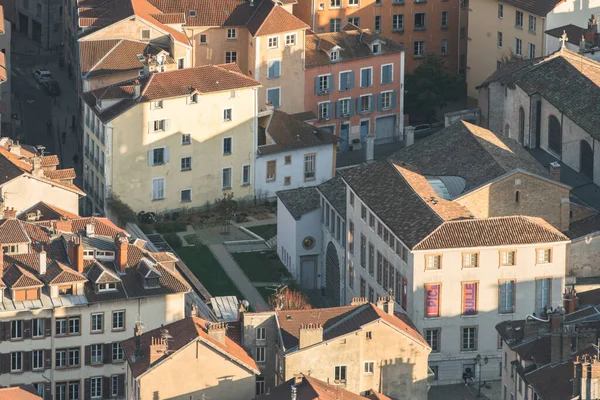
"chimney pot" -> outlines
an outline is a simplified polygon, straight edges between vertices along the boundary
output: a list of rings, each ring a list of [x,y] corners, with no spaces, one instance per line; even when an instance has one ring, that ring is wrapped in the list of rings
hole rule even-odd
[[[207,328],[209,336],[214,339],[220,342],[221,343],[225,343],[227,324],[222,322],[219,322],[215,323],[209,323]]]
[[[69,260],[74,269],[81,273],[85,272],[84,271],[83,252],[83,247],[81,243],[81,238],[74,236],[68,243],[67,247],[68,255]]]
[[[408,147],[414,144],[414,137],[415,127],[411,126],[406,126],[405,129],[404,133],[405,137],[405,147]]]
[[[39,252],[39,273],[40,275],[44,275],[46,273],[47,261],[47,253],[43,250]]]
[[[374,144],[375,139],[374,135],[368,134],[365,139],[366,145],[366,163],[370,163],[374,161],[374,148],[375,142]]]
[[[4,219],[12,218],[16,218],[16,211],[12,208],[6,207],[3,214]]]
[[[139,80],[137,79],[136,79],[133,84],[133,98],[136,99],[140,96],[141,92],[141,84]]]
[[[88,237],[90,238],[95,236],[95,225],[92,221],[91,223],[86,224],[86,237]]]
[[[43,169],[41,165],[41,157],[35,155],[32,159],[32,175],[38,177],[43,177],[44,173]]]
[[[152,364],[158,360],[166,354],[167,350],[167,344],[166,339],[162,338],[157,338],[153,337],[151,338],[150,353],[150,364]]]
[[[300,349],[319,343],[323,341],[323,329],[321,324],[317,323],[311,323],[309,324],[305,324],[301,326],[299,334],[299,349]]]
[[[123,234],[119,233],[115,238],[115,245],[117,249],[116,253],[116,257],[115,261],[121,273],[125,273],[126,272],[128,253],[128,240]]]

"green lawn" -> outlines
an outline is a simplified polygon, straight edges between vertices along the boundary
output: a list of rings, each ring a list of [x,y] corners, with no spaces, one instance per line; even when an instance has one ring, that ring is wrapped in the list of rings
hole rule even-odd
[[[244,298],[237,288],[222,268],[208,247],[196,241],[196,245],[192,247],[181,247],[174,250],[197,278],[205,287],[212,296],[237,296],[239,300]],[[194,241],[189,236],[185,239],[192,243]]]
[[[277,227],[276,223],[271,225],[263,225],[248,227],[247,229],[258,235],[264,239],[267,240],[277,235]]]
[[[249,279],[251,282],[280,282],[284,278],[289,278],[291,275],[284,265],[280,261],[276,253],[272,251],[267,252],[260,252],[238,253],[232,254],[233,257]]]

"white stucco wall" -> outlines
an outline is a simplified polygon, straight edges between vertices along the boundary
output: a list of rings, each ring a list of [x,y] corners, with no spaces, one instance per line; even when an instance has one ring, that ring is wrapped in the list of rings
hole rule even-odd
[[[547,29],[551,29],[565,25],[572,24],[583,27],[587,27],[587,22],[591,15],[600,13],[600,0],[565,0],[557,5],[547,16]]]
[[[45,181],[41,181],[25,175],[23,175],[12,180],[1,187],[0,192],[4,201],[4,207],[13,207],[17,210],[17,214],[27,209],[41,201],[48,203],[71,213],[78,214],[78,202],[80,195],[64,188],[58,185],[53,185]]]

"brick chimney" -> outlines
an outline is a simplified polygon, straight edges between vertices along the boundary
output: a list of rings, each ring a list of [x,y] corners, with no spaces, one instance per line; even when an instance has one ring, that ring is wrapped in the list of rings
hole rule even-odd
[[[90,238],[95,236],[95,224],[93,221],[87,224],[86,225],[86,237]]]
[[[376,304],[378,308],[393,316],[395,311],[394,306],[395,300],[394,296],[387,296],[383,297],[378,297],[377,303]]]
[[[561,166],[559,162],[555,161],[550,163],[548,168],[552,179],[556,181],[560,182],[561,172]]]
[[[214,339],[224,344],[225,342],[226,332],[227,328],[227,324],[222,322],[217,322],[219,323],[209,323],[207,327],[208,333],[209,336]]]
[[[2,246],[0,243],[0,278],[4,277],[3,276],[4,268],[4,255]]]
[[[323,329],[321,324],[315,323],[308,324],[302,324],[300,328],[299,335],[299,350],[312,345],[319,343],[323,341]]]
[[[121,273],[125,273],[126,272],[128,253],[128,241],[125,235],[119,233],[115,238],[115,245],[117,249],[116,253],[115,262]]]
[[[68,257],[71,264],[74,269],[81,273],[85,272],[84,271],[83,252],[83,246],[81,242],[81,238],[78,236],[73,236],[69,241],[67,245]]]
[[[152,364],[158,360],[166,354],[167,350],[167,344],[166,339],[162,338],[158,338],[152,337],[151,339],[151,343],[149,351],[150,364]]]
[[[354,306],[363,305],[368,303],[368,299],[365,297],[353,297],[351,301],[351,305]]]
[[[13,208],[6,207],[5,211],[4,209],[3,215],[4,219],[12,218],[16,218],[16,210]]]
[[[33,167],[31,172],[33,176],[38,177],[43,177],[44,175],[44,171],[41,164],[41,157],[37,156],[32,157],[32,163]]]
[[[565,314],[569,314],[575,311],[579,308],[579,298],[577,297],[577,293],[575,289],[566,289],[565,293],[563,295],[563,307],[565,310]]]
[[[549,313],[548,316],[550,320],[551,328],[551,345],[550,354],[552,363],[568,359],[571,355],[571,339],[569,333],[563,328],[564,314],[564,310],[556,309],[553,313]]]
[[[600,398],[600,364],[595,354],[592,358],[588,355],[584,355],[583,357],[577,357],[574,361],[573,392],[573,397],[582,400],[592,400]]]

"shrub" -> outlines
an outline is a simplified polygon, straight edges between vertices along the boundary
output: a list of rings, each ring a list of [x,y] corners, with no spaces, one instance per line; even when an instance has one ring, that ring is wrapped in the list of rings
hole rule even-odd
[[[175,233],[165,233],[163,236],[164,240],[174,249],[182,247],[182,241],[180,237]]]
[[[273,309],[282,310],[307,310],[312,308],[311,304],[307,298],[301,291],[294,290],[287,287],[282,290],[277,292],[269,298],[269,304]]]
[[[148,234],[154,233],[154,229],[152,225],[150,224],[140,223],[139,226],[143,233]]]
[[[112,197],[106,199],[106,205],[116,216],[120,223],[124,225],[129,222],[137,222],[137,217],[135,213],[128,205],[123,202],[117,197],[113,195]]]
[[[186,230],[186,223],[183,221],[161,221],[156,223],[155,223],[154,227],[157,232],[162,233],[181,232]]]

